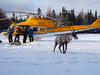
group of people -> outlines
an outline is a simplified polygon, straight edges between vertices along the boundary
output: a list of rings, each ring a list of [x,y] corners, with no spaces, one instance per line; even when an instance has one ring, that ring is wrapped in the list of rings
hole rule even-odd
[[[30,28],[32,27],[29,27],[28,31],[25,26],[23,30],[23,32],[18,26],[15,31],[15,37],[14,42],[19,41],[21,32],[23,35],[23,43],[26,43],[27,38],[27,34],[29,34],[29,41],[32,42],[33,42],[33,35],[34,31]],[[9,28],[8,32],[7,30],[8,35],[9,45],[12,41],[13,43],[13,36],[12,38],[13,33],[13,29]]]

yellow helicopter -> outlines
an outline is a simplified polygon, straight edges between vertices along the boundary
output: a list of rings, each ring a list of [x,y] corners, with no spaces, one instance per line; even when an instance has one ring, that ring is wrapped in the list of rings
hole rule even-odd
[[[25,26],[28,30],[29,27],[32,27],[30,28],[34,30],[33,37],[36,38],[48,37],[57,35],[62,34],[71,33],[72,31],[70,30],[75,30],[80,31],[87,30],[91,29],[98,28],[100,27],[100,17],[93,23],[90,25],[77,25],[67,26],[63,26],[57,27],[57,25],[52,21],[54,20],[46,20],[43,18],[32,16],[33,17],[29,17],[25,22],[21,22],[16,24],[11,24],[10,28],[13,28],[14,30],[13,34],[14,33],[13,35],[15,35],[16,28],[19,27],[23,30]],[[0,34],[5,35],[7,34],[7,32],[3,32]],[[33,12],[32,14],[34,14]]]

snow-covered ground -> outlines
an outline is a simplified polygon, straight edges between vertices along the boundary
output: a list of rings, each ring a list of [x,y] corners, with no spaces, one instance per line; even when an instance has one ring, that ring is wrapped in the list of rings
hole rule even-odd
[[[55,37],[53,37],[43,38],[42,41],[38,42],[35,42],[23,44],[23,42],[21,46],[10,45],[8,44],[8,40],[2,36],[0,33],[0,40],[4,41],[2,42],[4,43],[0,43],[0,75],[100,75],[100,34],[78,34],[79,39],[77,40],[72,40],[72,42],[68,44],[68,49],[66,53],[67,54],[61,54],[57,47],[55,52],[53,52],[54,45],[54,41]]]

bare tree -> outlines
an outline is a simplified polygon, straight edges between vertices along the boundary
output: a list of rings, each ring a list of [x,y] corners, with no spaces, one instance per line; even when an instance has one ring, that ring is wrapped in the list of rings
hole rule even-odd
[[[4,10],[2,9],[0,9],[0,29],[5,29],[9,27],[10,23],[9,19],[6,18],[6,14]]]

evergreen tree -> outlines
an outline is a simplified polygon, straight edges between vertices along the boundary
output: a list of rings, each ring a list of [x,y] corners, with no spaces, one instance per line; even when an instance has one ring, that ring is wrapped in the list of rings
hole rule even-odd
[[[75,24],[75,17],[74,10],[75,9],[71,10],[71,16],[70,14],[71,19],[71,23],[72,25]]]
[[[93,20],[97,20],[97,11],[95,11],[95,19]]]
[[[88,19],[87,14],[85,14],[84,21],[84,25],[87,25],[88,23]]]
[[[18,18],[16,16],[15,22],[18,23]]]
[[[88,9],[87,16],[87,24],[89,24],[89,17],[90,19],[89,15],[90,17],[89,11]]]
[[[70,12],[67,11],[66,18],[66,25],[70,25]]]
[[[20,14],[20,17],[19,22],[23,22],[23,20]]]
[[[13,16],[12,21],[15,22],[15,13],[13,11]]]
[[[65,7],[62,7],[62,17],[65,18],[66,18],[66,14],[67,14]]]
[[[93,23],[92,22],[92,10],[90,10],[89,17],[90,21],[89,19],[89,24]]]
[[[37,13],[38,17],[41,17],[41,13],[42,13],[40,8],[38,8]]]
[[[56,18],[56,14],[54,9],[52,12],[52,18]]]
[[[27,20],[29,17],[29,15],[27,15]]]

